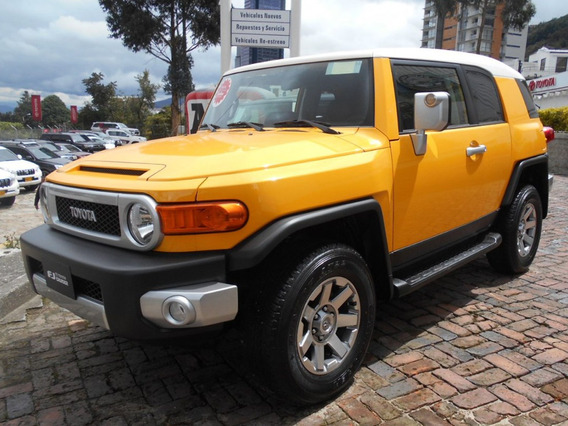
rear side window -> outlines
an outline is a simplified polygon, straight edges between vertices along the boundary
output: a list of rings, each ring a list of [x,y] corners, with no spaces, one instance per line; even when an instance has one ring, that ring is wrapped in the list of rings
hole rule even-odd
[[[466,68],[465,73],[470,88],[471,98],[476,114],[475,121],[480,124],[504,121],[503,112],[501,103],[496,85],[492,77],[489,75],[476,69]]]
[[[538,110],[537,109],[529,89],[525,80],[516,80],[524,100],[528,113],[531,118],[539,118]]]
[[[414,129],[414,95],[420,92],[441,91],[449,93],[451,101],[450,106],[450,125],[455,126],[459,126],[469,124],[469,120],[464,96],[456,68],[437,66],[407,64],[394,64],[393,69],[399,116],[399,127],[401,132]]]

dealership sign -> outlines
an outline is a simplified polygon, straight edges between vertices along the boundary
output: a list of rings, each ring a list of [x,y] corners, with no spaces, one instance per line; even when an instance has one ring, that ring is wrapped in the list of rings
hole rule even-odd
[[[41,96],[39,95],[32,95],[31,98],[32,118],[36,121],[41,121],[42,119],[42,115]]]
[[[76,124],[78,121],[78,113],[77,106],[73,105],[70,107],[71,123]]]
[[[261,47],[270,48],[288,48],[290,45],[290,27],[291,15],[289,10],[238,9],[234,8],[231,11],[231,45],[236,46]]]
[[[556,77],[548,77],[546,78],[537,79],[529,81],[529,88],[532,92],[533,91],[540,89],[544,89],[551,88],[556,86]]]

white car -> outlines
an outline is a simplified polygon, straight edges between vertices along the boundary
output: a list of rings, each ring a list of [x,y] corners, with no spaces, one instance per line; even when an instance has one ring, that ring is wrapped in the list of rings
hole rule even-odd
[[[9,206],[13,205],[16,197],[20,191],[18,180],[16,175],[11,172],[1,169],[0,170],[0,206]]]
[[[123,123],[117,122],[94,122],[91,128],[92,131],[100,131],[105,132],[106,130],[113,129],[122,130],[127,132],[135,136],[139,136],[141,134],[137,128],[131,128]]]
[[[118,143],[122,145],[129,144],[143,142],[147,140],[145,137],[135,136],[124,130],[108,129],[105,133],[117,141],[122,141]]]
[[[20,187],[30,190],[35,190],[39,185],[41,183],[42,173],[39,166],[29,161],[23,160],[7,148],[0,146],[0,169],[6,170],[16,175]]]

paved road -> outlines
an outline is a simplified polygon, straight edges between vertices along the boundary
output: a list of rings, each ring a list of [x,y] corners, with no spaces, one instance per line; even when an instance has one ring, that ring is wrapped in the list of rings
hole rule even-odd
[[[541,248],[529,273],[516,277],[499,275],[492,271],[485,260],[480,260],[403,299],[380,306],[372,345],[363,366],[349,390],[338,398],[323,405],[300,410],[273,401],[251,384],[248,371],[243,371],[236,344],[230,337],[214,347],[196,350],[181,346],[141,344],[118,338],[46,301],[42,307],[28,310],[26,320],[0,325],[0,423],[10,425],[57,424],[81,425],[180,424],[226,425],[249,424],[349,425],[354,424],[412,425],[471,424],[552,425],[568,423],[568,177],[556,177],[549,218],[545,222]],[[19,229],[35,215],[27,193],[10,211],[0,210],[1,237],[10,218],[9,228]]]

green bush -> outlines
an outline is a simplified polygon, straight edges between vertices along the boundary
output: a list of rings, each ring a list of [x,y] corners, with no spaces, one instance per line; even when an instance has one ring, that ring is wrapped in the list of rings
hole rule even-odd
[[[550,108],[539,111],[539,115],[542,122],[544,126],[552,127],[556,131],[568,131],[568,107],[561,107],[557,108]]]
[[[6,122],[0,121],[0,130],[9,130],[7,131],[13,130],[14,127],[19,130],[24,129],[24,127],[22,123],[14,122]]]

